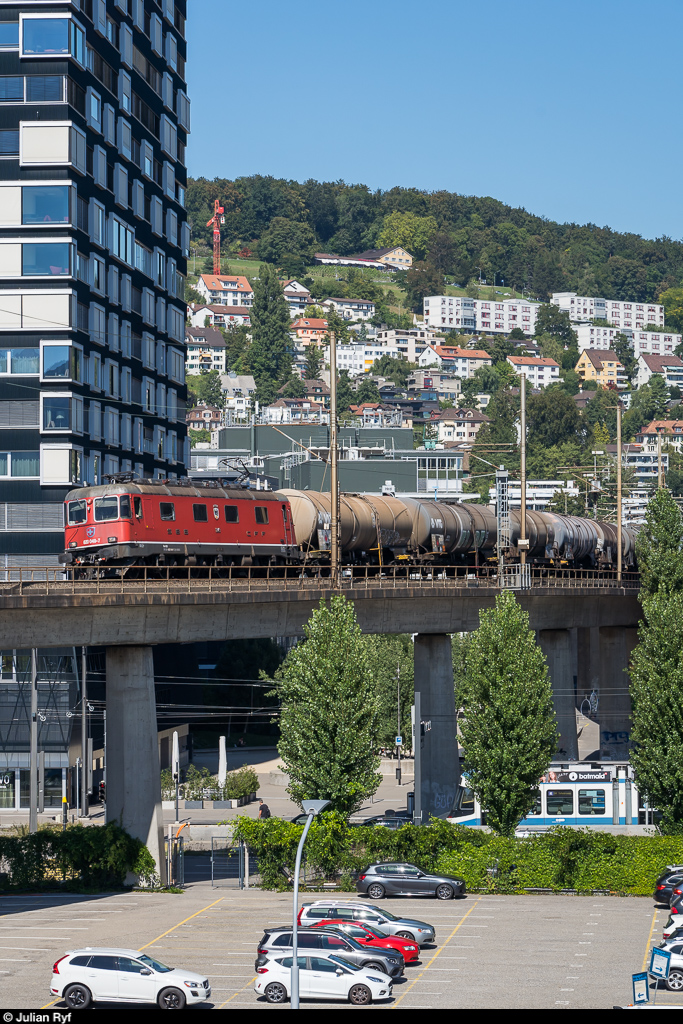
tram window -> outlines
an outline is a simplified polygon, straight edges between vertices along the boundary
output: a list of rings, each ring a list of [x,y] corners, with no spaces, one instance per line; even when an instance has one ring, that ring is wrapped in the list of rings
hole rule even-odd
[[[472,789],[468,787],[462,787],[459,803],[459,810],[469,813],[474,813],[474,793]]]
[[[174,503],[160,502],[160,519],[163,521],[175,521],[175,510]]]
[[[133,496],[133,504],[135,517],[139,519],[143,519],[143,513],[142,500],[140,496]]]
[[[528,813],[530,815],[541,815],[542,813],[541,796],[540,791],[536,790],[534,794],[534,799],[535,801],[531,809]]]
[[[605,803],[605,789],[578,789],[578,811],[579,815],[604,815],[606,810]]]
[[[132,516],[130,496],[128,495],[122,495],[119,500],[120,504],[120,518],[130,519]]]
[[[208,522],[208,518],[207,507],[205,504],[193,504],[193,517],[195,522]]]
[[[85,501],[78,500],[68,502],[68,525],[77,525],[86,522],[87,516],[87,507]]]
[[[114,495],[101,498],[95,499],[94,504],[94,517],[96,522],[100,522],[114,520],[118,519],[118,497]]]
[[[546,795],[547,805],[547,812],[549,816],[558,815],[569,815],[573,813],[573,794],[571,790],[548,790]]]
[[[257,524],[268,524],[268,511],[267,507],[255,506],[255,519]]]
[[[234,524],[239,522],[239,512],[237,506],[229,505],[225,505],[224,508],[225,521],[228,523],[232,523]]]

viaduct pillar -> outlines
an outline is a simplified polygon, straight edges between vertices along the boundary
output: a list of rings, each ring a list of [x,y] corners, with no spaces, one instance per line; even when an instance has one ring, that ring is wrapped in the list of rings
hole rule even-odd
[[[423,736],[419,721],[415,721],[415,742],[419,749],[421,785],[420,789],[422,821],[427,822],[430,815],[442,816],[451,809],[460,780],[454,686],[450,635],[445,634],[417,634],[414,641],[414,667],[415,691],[420,694],[420,720],[425,723]],[[416,810],[418,795],[416,791]]]
[[[575,707],[573,643],[569,629],[555,629],[553,630],[539,630],[538,635],[538,642],[546,658],[552,685],[553,699],[560,734],[557,746],[557,751],[560,758],[578,759],[578,749]]]
[[[631,722],[631,705],[627,670],[631,653],[637,642],[637,629],[626,627],[599,627],[599,650],[600,680],[598,718],[600,723],[601,757],[617,760],[627,759],[630,746]]]
[[[107,757],[106,820],[119,822],[131,834],[146,844],[156,863],[163,885],[166,881],[162,810],[152,647],[119,646],[106,648],[107,719],[107,750],[113,753]]]

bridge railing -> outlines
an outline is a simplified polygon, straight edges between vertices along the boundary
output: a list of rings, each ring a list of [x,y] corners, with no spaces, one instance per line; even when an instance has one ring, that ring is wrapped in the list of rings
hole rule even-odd
[[[19,567],[0,571],[0,596],[51,594],[110,594],[204,592],[224,592],[328,590],[348,591],[364,590],[465,589],[473,588],[531,590],[568,589],[638,591],[640,583],[639,573],[625,572],[619,581],[615,570],[596,570],[526,566],[523,573],[516,565],[476,567],[391,565],[344,567],[335,582],[328,567],[218,567],[214,566],[166,567],[138,566],[121,569],[106,567]]]

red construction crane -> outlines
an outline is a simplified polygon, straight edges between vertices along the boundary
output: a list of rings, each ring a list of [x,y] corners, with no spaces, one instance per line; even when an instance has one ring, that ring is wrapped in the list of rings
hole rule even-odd
[[[220,224],[225,224],[224,209],[220,204],[220,200],[216,199],[214,202],[214,212],[213,216],[207,223],[207,227],[213,226],[213,271],[214,275],[220,275]]]

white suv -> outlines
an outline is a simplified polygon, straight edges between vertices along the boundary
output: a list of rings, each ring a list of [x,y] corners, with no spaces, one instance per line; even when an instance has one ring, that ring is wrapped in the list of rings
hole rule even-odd
[[[95,1000],[157,1003],[160,1008],[178,1009],[207,1000],[212,993],[207,977],[179,968],[171,968],[146,955],[130,949],[86,947],[69,952],[54,963],[50,994],[64,999],[70,1010],[86,1008]]]

